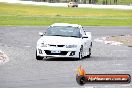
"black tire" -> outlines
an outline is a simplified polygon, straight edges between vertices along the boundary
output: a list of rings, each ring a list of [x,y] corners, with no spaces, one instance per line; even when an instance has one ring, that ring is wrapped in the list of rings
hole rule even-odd
[[[92,45],[92,41],[90,47],[92,47],[93,43]]]
[[[39,60],[43,60],[44,57],[38,56],[37,55],[37,49],[36,51],[36,59]]]
[[[89,55],[86,56],[89,58],[90,58],[91,54],[91,48],[89,48]]]
[[[77,59],[81,60],[83,58],[82,55],[83,50],[83,46],[81,46],[79,54],[79,58]]]
[[[91,54],[92,42],[91,43],[89,50],[89,55],[87,55],[87,58],[90,58]]]

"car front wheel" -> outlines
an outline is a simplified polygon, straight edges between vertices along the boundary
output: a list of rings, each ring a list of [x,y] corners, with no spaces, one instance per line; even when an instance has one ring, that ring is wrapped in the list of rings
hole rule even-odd
[[[80,61],[83,57],[82,53],[83,55],[83,46],[81,46],[79,54],[79,59]]]
[[[36,59],[39,60],[43,60],[44,57],[38,56],[37,55],[37,49],[36,51]]]

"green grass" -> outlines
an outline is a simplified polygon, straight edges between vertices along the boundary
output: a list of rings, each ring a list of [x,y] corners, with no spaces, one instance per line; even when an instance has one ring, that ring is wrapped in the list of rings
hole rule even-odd
[[[117,0],[117,3],[114,3],[114,0],[107,0],[107,4],[113,4],[124,5],[128,5],[132,4],[132,0]],[[102,4],[104,0],[98,0],[97,4]]]
[[[26,5],[16,4],[10,4],[0,3],[0,25],[3,26],[10,26],[14,25],[15,26],[24,25],[24,26],[28,25],[37,26],[37,25],[41,26],[45,25],[49,25],[53,23],[59,22],[74,23],[75,23],[87,26],[132,26],[132,10],[121,10],[103,9],[99,9],[81,8],[71,8],[57,7],[39,6]]]

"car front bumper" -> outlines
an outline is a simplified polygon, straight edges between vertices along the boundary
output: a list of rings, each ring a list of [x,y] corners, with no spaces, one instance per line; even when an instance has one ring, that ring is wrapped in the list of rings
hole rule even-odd
[[[50,47],[37,47],[37,56],[46,57],[66,57],[70,58],[68,57],[73,58],[78,58],[79,56],[80,48],[64,48]],[[54,53],[54,51],[55,51],[55,52]]]

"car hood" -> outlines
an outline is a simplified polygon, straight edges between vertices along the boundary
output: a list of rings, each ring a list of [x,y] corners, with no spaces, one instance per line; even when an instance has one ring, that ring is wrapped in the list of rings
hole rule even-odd
[[[81,38],[69,37],[53,36],[45,36],[41,37],[38,41],[39,43],[43,43],[42,42],[46,44],[50,44],[59,45],[70,45],[68,44],[72,45],[70,44],[76,44],[77,45],[81,43]]]

